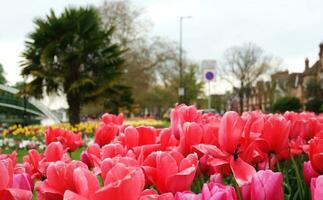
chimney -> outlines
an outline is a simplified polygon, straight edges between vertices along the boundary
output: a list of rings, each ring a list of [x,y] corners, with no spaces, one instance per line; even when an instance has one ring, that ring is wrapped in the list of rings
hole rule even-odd
[[[320,46],[319,44],[320,49],[319,56],[320,59],[323,59],[323,42],[321,42]]]
[[[309,59],[307,57],[305,60],[305,70],[308,70],[309,68]]]

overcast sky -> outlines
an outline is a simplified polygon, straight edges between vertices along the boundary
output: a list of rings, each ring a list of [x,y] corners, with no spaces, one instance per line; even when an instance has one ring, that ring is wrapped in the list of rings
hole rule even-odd
[[[184,21],[183,42],[183,47],[187,52],[189,58],[198,62],[204,59],[212,59],[221,60],[223,53],[228,47],[246,42],[253,42],[263,48],[266,53],[284,60],[284,67],[292,71],[302,71],[304,67],[304,58],[309,56],[311,64],[317,59],[318,45],[323,39],[323,0],[318,0],[132,0],[133,4],[143,8],[143,15],[153,22],[153,27],[150,34],[162,36],[177,41],[179,37],[179,16],[189,15],[193,17]],[[3,66],[10,84],[21,80],[19,69],[20,54],[24,48],[24,42],[26,35],[34,29],[32,20],[36,17],[44,17],[51,8],[60,13],[67,5],[93,5],[98,6],[102,4],[103,0],[22,0],[2,1],[0,9],[0,62]]]

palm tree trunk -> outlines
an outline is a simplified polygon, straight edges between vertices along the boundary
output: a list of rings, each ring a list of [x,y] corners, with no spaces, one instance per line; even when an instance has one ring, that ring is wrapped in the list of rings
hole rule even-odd
[[[68,111],[69,118],[69,122],[73,125],[80,123],[80,96],[78,92],[70,92],[68,93],[67,94],[67,101],[69,106]]]
[[[239,97],[240,109],[240,113],[243,113],[244,108],[243,107],[244,105],[243,104],[244,90],[244,84],[242,80],[241,82],[239,92]]]

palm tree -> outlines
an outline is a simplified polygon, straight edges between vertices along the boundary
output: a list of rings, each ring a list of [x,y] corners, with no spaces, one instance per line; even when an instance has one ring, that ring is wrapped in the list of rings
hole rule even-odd
[[[4,75],[5,73],[2,65],[0,63],[0,84],[6,84],[7,80],[6,82],[6,79]]]
[[[29,77],[30,82],[27,83],[26,90],[28,94],[37,98],[42,98],[45,93],[49,94],[51,93],[66,94],[67,102],[69,106],[68,110],[70,123],[75,124],[80,122],[80,112],[81,104],[89,100],[96,98],[110,88],[118,79],[122,72],[121,66],[123,62],[122,53],[118,45],[111,42],[111,37],[113,33],[113,26],[107,30],[102,28],[99,16],[96,9],[89,7],[86,8],[71,8],[65,9],[61,15],[58,17],[52,9],[45,19],[38,18],[34,21],[36,29],[29,35],[25,45],[26,48],[22,55],[24,59],[21,65],[22,69],[21,74],[25,77]]]

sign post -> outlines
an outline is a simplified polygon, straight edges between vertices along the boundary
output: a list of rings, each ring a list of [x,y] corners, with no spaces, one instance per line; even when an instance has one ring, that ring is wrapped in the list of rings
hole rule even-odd
[[[208,85],[208,109],[211,109],[211,82],[215,80],[215,76],[216,74],[215,70],[216,62],[215,60],[206,60],[202,62],[203,72],[203,79]]]

